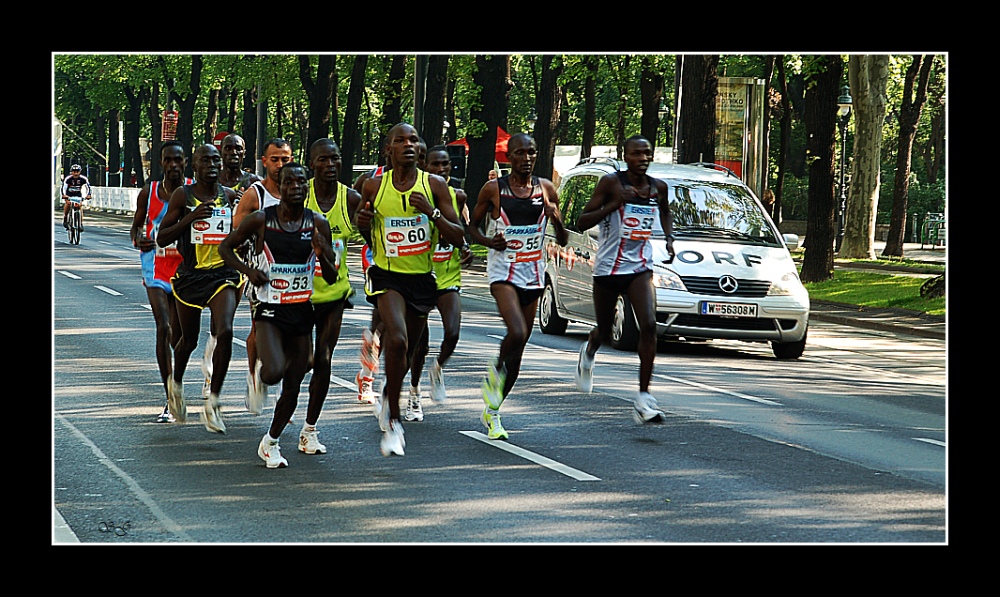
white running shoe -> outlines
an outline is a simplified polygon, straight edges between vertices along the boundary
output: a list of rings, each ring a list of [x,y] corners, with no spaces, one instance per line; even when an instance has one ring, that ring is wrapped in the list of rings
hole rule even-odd
[[[575,376],[576,386],[583,392],[588,394],[592,393],[593,379],[592,373],[595,359],[592,357],[588,357],[587,352],[588,342],[584,342],[581,346],[578,359]]]
[[[388,429],[383,433],[383,437],[380,443],[381,452],[383,456],[387,457],[393,454],[403,456],[405,444],[404,431],[402,425],[399,421],[394,420],[389,422]]]
[[[167,405],[165,405],[162,413],[157,417],[156,422],[159,423],[171,423],[175,421],[174,417],[170,413]]]
[[[358,399],[361,404],[373,404],[378,400],[378,396],[374,390],[374,378],[367,375],[363,375],[361,371],[359,371],[355,380],[358,387]]]
[[[410,389],[408,401],[405,413],[405,421],[416,421],[421,422],[424,418],[421,405],[421,395],[419,387],[414,389],[411,385]]]
[[[184,396],[182,383],[177,383],[171,374],[168,378],[168,410],[170,415],[172,415],[175,421],[182,424],[186,422],[187,411]]]
[[[326,447],[318,441],[318,430],[314,427],[305,426],[300,433],[298,450],[307,454],[325,454],[327,451]]]
[[[647,392],[640,392],[634,403],[633,415],[636,422],[641,424],[644,423],[665,423],[665,414],[659,410],[656,400]]]
[[[266,467],[270,469],[287,467],[288,463],[286,459],[281,456],[279,444],[278,440],[269,440],[266,433],[258,447],[258,456],[266,462]]]
[[[222,418],[219,401],[219,396],[215,394],[210,394],[208,398],[204,400],[203,417],[203,422],[207,430],[211,432],[226,433],[226,428]]]
[[[260,373],[262,366],[262,362],[258,359],[255,364],[255,370],[254,374],[247,373],[247,386],[246,405],[248,412],[254,415],[261,415],[267,395],[267,386],[260,381]]]
[[[430,390],[430,398],[433,402],[441,404],[445,403],[447,398],[445,386],[443,380],[443,375],[442,368],[436,359],[434,359],[428,372],[431,389]]]

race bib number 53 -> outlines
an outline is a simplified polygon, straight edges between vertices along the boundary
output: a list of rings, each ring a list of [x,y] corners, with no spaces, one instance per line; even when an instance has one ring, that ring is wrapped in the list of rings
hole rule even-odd
[[[218,245],[228,235],[231,229],[232,215],[231,209],[227,207],[215,207],[213,211],[213,215],[208,219],[197,220],[191,224],[191,244]]]
[[[271,264],[268,274],[269,282],[266,288],[266,302],[274,304],[287,304],[307,302],[310,298],[313,290],[314,263],[310,262],[303,264]]]

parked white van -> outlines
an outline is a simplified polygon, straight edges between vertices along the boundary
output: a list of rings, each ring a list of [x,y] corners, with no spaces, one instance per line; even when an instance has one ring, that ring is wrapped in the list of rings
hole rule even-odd
[[[675,258],[669,262],[662,230],[656,220],[653,238],[657,333],[664,341],[730,339],[768,343],[779,360],[800,358],[806,343],[810,302],[788,249],[798,247],[797,235],[782,235],[749,188],[729,170],[716,164],[673,164],[651,163],[646,173],[667,183],[673,225]],[[560,248],[550,225],[546,238],[546,286],[539,302],[539,326],[545,334],[563,334],[569,321],[595,325],[592,286],[593,267],[598,243],[596,226],[581,233],[574,225],[602,176],[626,169],[624,162],[608,158],[586,158],[563,175],[559,187],[560,210],[569,233],[569,244]],[[639,332],[627,297],[619,296],[612,333],[612,346],[622,350],[635,350]]]

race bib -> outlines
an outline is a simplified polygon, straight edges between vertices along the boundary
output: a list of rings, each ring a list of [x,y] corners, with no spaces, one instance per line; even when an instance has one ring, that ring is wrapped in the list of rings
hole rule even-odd
[[[447,262],[453,257],[454,246],[446,241],[442,240],[438,244],[434,251],[433,260],[435,262]]]
[[[308,302],[313,292],[313,262],[302,264],[270,264],[268,273],[269,282],[262,290],[262,294],[259,298],[265,302],[273,304],[290,304]]]
[[[334,261],[337,272],[340,269],[345,248],[345,244],[342,240],[338,239],[332,241],[332,246],[335,258]],[[323,274],[321,264],[319,259],[316,259],[314,275],[321,278]]]
[[[543,232],[541,227],[537,225],[529,225],[525,226],[509,226],[504,229],[504,236],[507,243],[507,247],[504,253],[504,257],[507,262],[531,262],[540,260],[542,255],[542,244]]]
[[[231,208],[225,207],[214,207],[212,216],[208,218],[194,221],[191,225],[191,244],[218,245],[228,235],[231,229],[232,219],[232,212]]]
[[[387,257],[401,257],[421,254],[430,250],[430,231],[429,220],[426,215],[421,214],[413,217],[402,217],[390,216],[384,218],[384,239]]]
[[[621,219],[621,237],[630,240],[645,240],[650,238],[656,218],[658,217],[658,207],[649,205],[625,204],[623,213]]]
[[[158,257],[173,257],[180,256],[180,252],[177,248],[177,241],[176,241],[165,247],[161,247],[156,244],[155,255]],[[155,242],[156,237],[158,234],[159,223],[153,225],[151,240]]]

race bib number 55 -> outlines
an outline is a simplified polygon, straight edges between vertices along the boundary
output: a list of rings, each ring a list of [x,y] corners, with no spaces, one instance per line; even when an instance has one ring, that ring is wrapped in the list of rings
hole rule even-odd
[[[508,226],[504,231],[504,235],[507,245],[504,255],[507,262],[529,262],[541,260],[542,228],[536,225],[528,225],[526,226]]]

